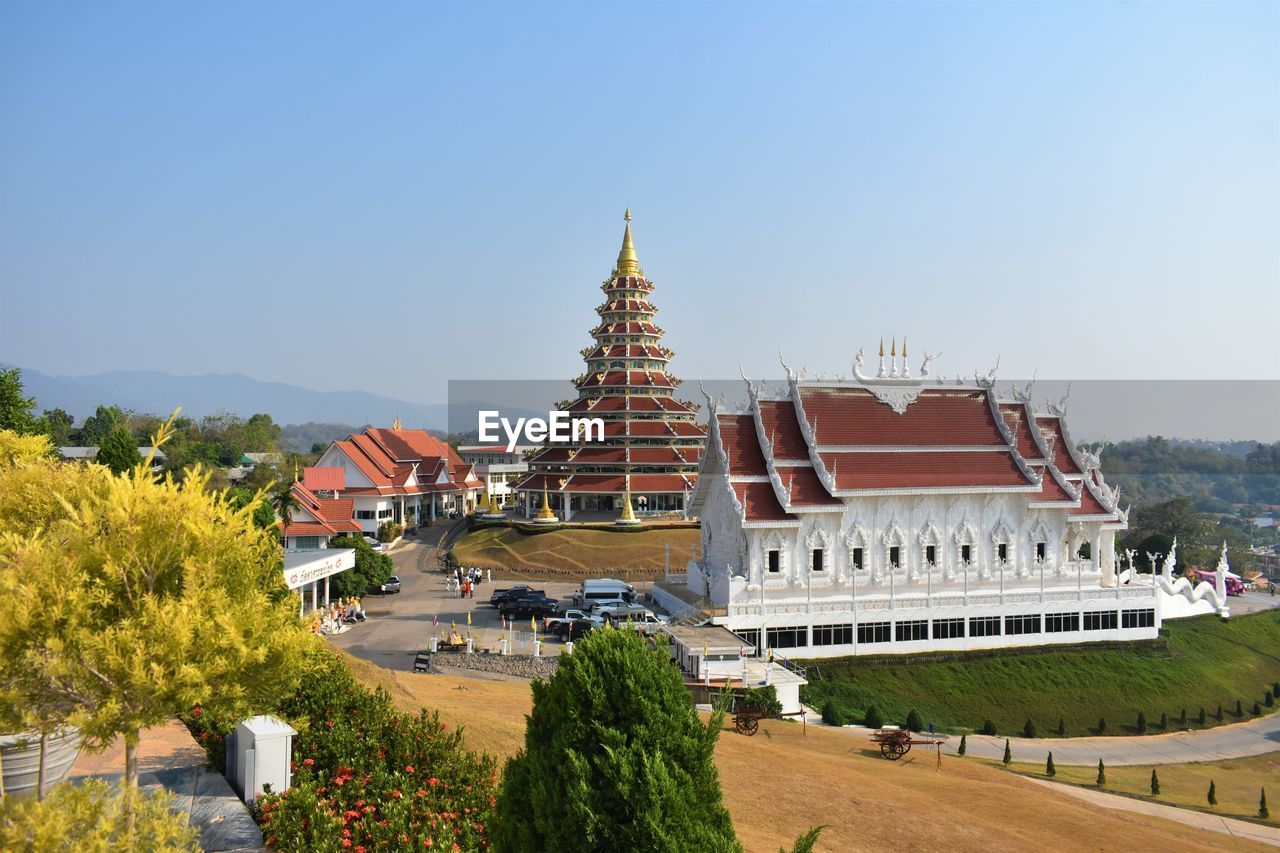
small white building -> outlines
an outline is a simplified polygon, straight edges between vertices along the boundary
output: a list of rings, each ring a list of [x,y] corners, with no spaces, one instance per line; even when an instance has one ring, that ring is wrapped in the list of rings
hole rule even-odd
[[[862,654],[886,654],[1155,638],[1165,609],[1171,616],[1214,609],[1199,599],[1170,596],[1156,578],[1118,572],[1114,535],[1127,526],[1127,515],[1101,474],[1098,458],[1075,447],[1065,421],[1065,403],[1033,406],[1029,387],[998,399],[992,375],[945,382],[928,374],[929,356],[913,379],[904,353],[872,377],[864,376],[859,352],[852,380],[803,379],[789,370],[786,385],[775,390],[747,381],[748,403],[742,410],[723,410],[711,399],[709,439],[688,515],[701,517],[702,558],[687,565],[686,585],[724,614],[713,619],[759,649],[799,658]]]
[[[484,484],[484,488],[491,500],[501,505],[509,505],[515,501],[515,487],[529,471],[527,456],[541,448],[533,445],[519,445],[509,452],[505,446],[483,445],[458,446],[457,451],[463,462],[473,467],[476,475]]]

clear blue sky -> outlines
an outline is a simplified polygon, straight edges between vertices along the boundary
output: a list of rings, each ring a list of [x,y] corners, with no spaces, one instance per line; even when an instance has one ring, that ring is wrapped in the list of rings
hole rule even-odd
[[[749,3],[633,4],[41,3],[0,4],[0,359],[55,374],[155,368],[177,373],[236,372],[328,390],[358,388],[414,400],[443,401],[448,377],[568,377],[577,373],[628,207],[680,376],[776,375],[776,350],[813,371],[844,372],[857,347],[907,333],[915,351],[944,351],[935,369],[947,374],[987,367],[1002,353],[1002,376],[1167,378],[1280,377],[1280,3]]]

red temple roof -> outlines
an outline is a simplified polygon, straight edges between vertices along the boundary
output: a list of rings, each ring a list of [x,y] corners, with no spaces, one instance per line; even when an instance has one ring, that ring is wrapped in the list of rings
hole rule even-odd
[[[1018,465],[1010,451],[996,451],[870,452],[838,452],[820,454],[827,472],[834,471],[838,490],[863,490],[974,487],[1027,487],[1035,485]]]
[[[754,418],[750,415],[720,415],[717,420],[720,439],[729,463],[729,476],[763,476],[767,474],[764,457],[758,441]]]
[[[819,446],[888,446],[907,445],[930,446],[1000,446],[1006,443],[994,419],[986,392],[924,389],[901,415],[863,389],[802,388],[799,392],[805,415],[811,425],[816,424],[816,439]]]
[[[1053,463],[1063,474],[1072,479],[1083,476],[1084,472],[1076,455],[1074,449],[1066,439],[1060,417],[1051,415],[1045,416],[1037,416],[1036,422],[1038,426],[1047,432],[1052,439],[1051,451]]]
[[[778,501],[772,486],[766,482],[733,482],[731,485],[739,502],[744,506],[745,521],[796,521],[797,517],[786,512]]]
[[[793,405],[790,400],[778,401],[760,400],[757,410],[766,440],[772,443],[772,457],[778,460],[809,460],[808,448],[798,423]]]

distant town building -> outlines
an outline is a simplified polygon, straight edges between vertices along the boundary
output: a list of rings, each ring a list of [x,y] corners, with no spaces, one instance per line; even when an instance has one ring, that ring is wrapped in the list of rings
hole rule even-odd
[[[295,499],[295,507],[291,510],[289,522],[283,526],[282,533],[287,551],[328,548],[331,538],[347,535],[361,535],[366,532],[355,519],[354,498],[321,498],[302,483],[294,483],[291,488]]]
[[[633,244],[628,209],[621,251],[611,276],[601,285],[606,301],[596,309],[601,321],[590,333],[596,342],[581,351],[587,370],[573,381],[579,397],[558,405],[571,416],[604,420],[604,440],[577,445],[551,444],[528,459],[531,474],[515,487],[523,497],[523,513],[530,517],[541,507],[542,493],[548,493],[550,506],[567,522],[578,511],[618,514],[627,495],[637,514],[682,511],[697,479],[697,467],[705,440],[705,427],[695,422],[699,406],[675,398],[675,390],[682,382],[666,371],[674,352],[661,344],[665,332],[653,323],[657,309],[650,300],[655,285],[644,275]]]

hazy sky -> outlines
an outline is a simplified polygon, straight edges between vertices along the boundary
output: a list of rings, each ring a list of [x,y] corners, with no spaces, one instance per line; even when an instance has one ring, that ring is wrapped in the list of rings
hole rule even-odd
[[[835,374],[882,335],[910,335],[913,351],[944,351],[935,372],[983,371],[1002,353],[1002,375],[1050,378],[1280,378],[1280,3],[1206,3],[446,4],[9,2],[0,4],[0,359],[56,374],[155,368],[177,373],[235,372],[327,390],[357,388],[419,401],[443,401],[449,377],[573,377],[616,253],[626,206],[680,376],[775,375],[779,347],[794,365]]]

